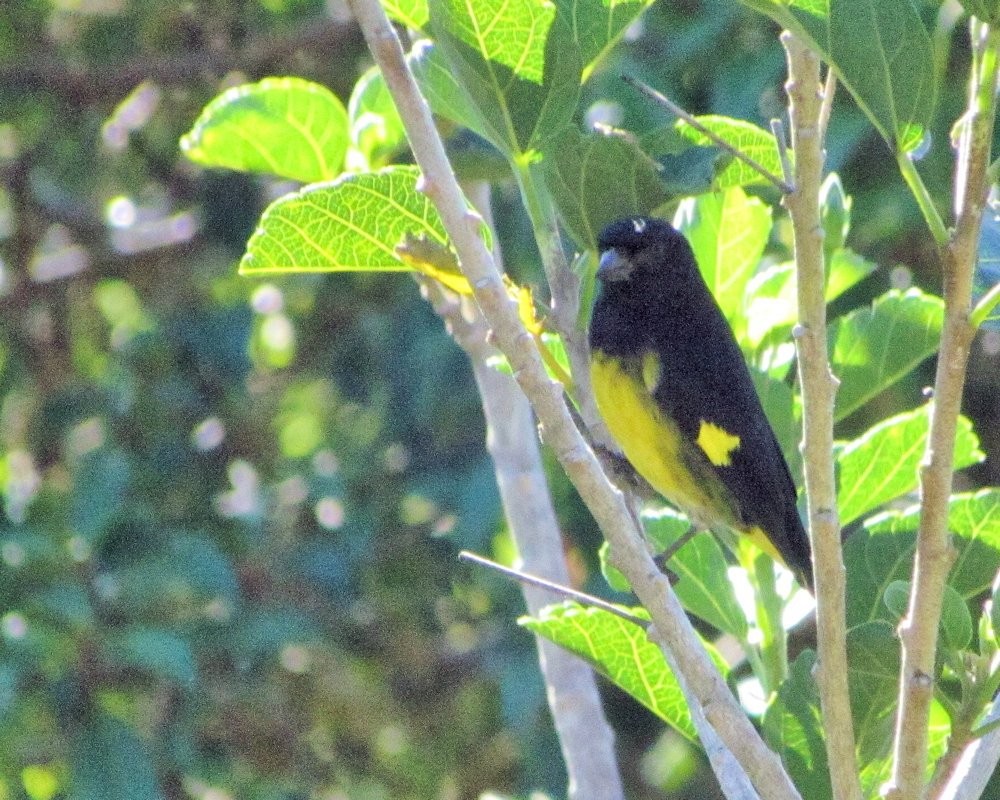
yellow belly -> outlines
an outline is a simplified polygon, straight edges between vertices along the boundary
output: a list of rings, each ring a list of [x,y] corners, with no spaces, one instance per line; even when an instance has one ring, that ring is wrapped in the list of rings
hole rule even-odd
[[[693,475],[687,446],[677,425],[661,413],[646,386],[650,369],[624,368],[619,361],[594,352],[591,364],[592,383],[598,408],[612,435],[633,467],[655,489],[667,499],[694,518],[706,524],[732,524],[736,521],[719,507],[721,485],[715,475]]]
[[[693,524],[720,529],[729,529],[746,535],[762,550],[779,562],[784,561],[761,527],[741,522],[731,496],[709,463],[727,465],[730,452],[738,445],[740,439],[703,420],[699,442],[687,442],[676,424],[661,412],[651,393],[660,377],[652,356],[625,366],[619,361],[594,351],[591,363],[592,385],[598,408],[610,432],[635,470],[658,492],[687,515]]]

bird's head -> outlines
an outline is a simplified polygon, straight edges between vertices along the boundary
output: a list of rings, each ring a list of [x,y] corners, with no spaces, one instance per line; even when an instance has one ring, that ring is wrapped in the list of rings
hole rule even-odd
[[[629,280],[644,284],[644,279],[653,279],[658,282],[668,279],[672,267],[679,268],[694,261],[687,239],[669,223],[661,219],[646,217],[632,217],[619,220],[608,225],[599,236],[598,243],[600,259],[597,277],[606,284]]]

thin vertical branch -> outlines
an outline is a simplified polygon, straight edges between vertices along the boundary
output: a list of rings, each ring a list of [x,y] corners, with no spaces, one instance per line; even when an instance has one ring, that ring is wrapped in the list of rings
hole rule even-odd
[[[615,491],[575,425],[564,400],[562,387],[548,379],[531,335],[523,327],[514,304],[508,298],[499,273],[478,232],[481,217],[468,211],[428,108],[405,61],[403,49],[378,0],[351,0],[351,7],[397,106],[415,157],[423,173],[422,187],[437,209],[459,257],[461,267],[474,290],[476,300],[492,330],[492,339],[513,367],[515,377],[533,406],[547,441],[612,547],[615,564],[628,578],[642,604],[650,611],[657,638],[676,661],[677,667],[701,705],[707,719],[765,800],[789,800],[800,797],[776,755],[767,747],[705,652],[665,576],[659,571],[644,544],[620,492]]]
[[[822,100],[818,57],[800,40],[786,30],[781,38],[787,53],[792,146],[795,156],[795,191],[784,199],[793,224],[799,315],[798,362],[804,412],[803,451],[806,490],[816,584],[818,648],[818,680],[826,737],[826,746],[835,800],[859,800],[862,796],[858,774],[847,679],[845,596],[845,571],[842,555],[833,455],[834,403],[838,382],[831,372],[827,350],[824,251],[819,199],[823,168],[823,144],[820,134]]]
[[[893,756],[893,775],[885,796],[895,800],[909,800],[922,796],[927,768],[928,719],[932,696],[937,634],[947,576],[955,556],[947,526],[948,503],[952,487],[954,446],[970,347],[975,332],[970,320],[972,283],[977,256],[981,223],[989,186],[987,178],[995,116],[998,63],[998,39],[984,24],[971,20],[973,59],[968,108],[963,118],[955,177],[955,228],[941,254],[945,315],[937,366],[927,448],[920,474],[921,516],[908,612],[898,628],[903,650]]]
[[[569,582],[559,528],[543,467],[530,405],[512,378],[486,365],[495,350],[488,342],[487,327],[478,309],[428,282],[424,289],[438,314],[446,321],[450,334],[469,357],[482,403],[487,426],[487,446],[492,459],[505,516],[522,565],[532,573],[562,585]],[[568,797],[572,800],[622,800],[624,793],[614,751],[614,735],[604,715],[593,671],[582,661],[544,638],[536,636],[536,645],[550,711],[557,732],[568,777]],[[536,587],[521,587],[528,610],[534,615],[559,597]],[[489,186],[483,183],[467,187],[473,203],[492,227]]]

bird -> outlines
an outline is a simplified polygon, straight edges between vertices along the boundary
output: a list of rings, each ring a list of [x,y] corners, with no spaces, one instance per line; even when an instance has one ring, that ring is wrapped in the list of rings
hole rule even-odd
[[[589,324],[590,370],[594,396],[600,416],[633,469],[661,495],[689,517],[693,532],[703,529],[747,535],[763,551],[791,569],[804,589],[814,590],[810,543],[796,505],[796,489],[785,459],[760,402],[742,352],[727,321],[702,276],[688,240],[668,222],[654,217],[631,217],[612,222],[599,235],[598,289]]]

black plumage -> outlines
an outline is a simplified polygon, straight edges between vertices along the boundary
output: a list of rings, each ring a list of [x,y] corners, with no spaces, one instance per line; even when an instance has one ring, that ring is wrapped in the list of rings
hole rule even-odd
[[[597,274],[601,284],[589,328],[593,375],[599,408],[627,458],[642,476],[697,523],[710,527],[726,527],[758,537],[760,532],[807,587],[813,587],[809,542],[796,507],[796,490],[782,453],[763,410],[741,351],[730,327],[704,281],[687,240],[666,221],[650,218],[629,218],[611,224],[600,234],[601,266]],[[628,398],[622,387],[623,382],[644,397]],[[652,436],[663,437],[665,444],[656,448],[647,441]]]

